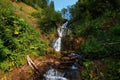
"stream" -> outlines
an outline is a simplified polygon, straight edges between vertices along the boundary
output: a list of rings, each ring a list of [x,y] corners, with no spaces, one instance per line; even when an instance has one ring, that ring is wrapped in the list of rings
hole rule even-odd
[[[43,79],[41,80],[82,80],[80,76],[80,72],[78,64],[78,62],[82,57],[82,55],[80,54],[72,53],[67,54],[69,55],[62,56],[62,57],[61,59],[65,57],[66,58],[68,58],[68,60],[64,61],[65,60],[61,61],[60,66],[59,64],[56,68],[54,65],[50,65],[50,67],[43,75]],[[58,34],[58,38],[54,40],[51,44],[51,47],[55,49],[55,51],[59,52],[60,50],[61,52],[61,43],[62,37],[63,37],[70,34],[70,32],[71,32],[67,26],[68,22],[68,21],[66,22],[61,26],[57,29]]]
[[[68,57],[69,59],[70,60],[62,61],[61,60],[61,64],[56,67],[53,65],[52,64],[48,70],[47,70],[43,76],[44,78],[41,80],[82,80],[81,77],[81,76],[79,68],[78,61],[81,59],[82,55],[74,53],[70,53],[69,55],[63,57]]]

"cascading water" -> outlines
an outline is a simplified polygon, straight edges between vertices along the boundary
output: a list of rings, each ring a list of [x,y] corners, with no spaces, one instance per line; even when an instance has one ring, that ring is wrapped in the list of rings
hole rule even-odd
[[[54,42],[53,40],[52,46],[56,51],[60,51],[61,49],[61,38],[64,36],[69,34],[70,32],[70,30],[66,27],[68,23],[68,21],[65,23],[57,29],[58,35],[59,36]]]
[[[57,51],[60,51],[61,49],[61,39],[63,36],[67,35],[69,31],[67,27],[66,27],[68,23],[67,21],[66,23],[65,23],[57,29],[58,34],[58,38],[52,42],[51,46]],[[64,73],[62,73],[51,67],[48,71],[44,74],[45,80],[69,80],[67,78],[63,77],[64,75]]]
[[[62,73],[51,67],[48,71],[44,74],[45,80],[69,80],[63,77],[64,75],[64,73]]]
[[[73,62],[71,66],[68,66],[68,69],[61,69],[61,72],[56,69],[52,67],[50,67],[50,68],[44,75],[45,79],[43,80],[82,80],[80,76],[80,72],[78,67],[77,64],[78,61],[80,57],[80,55],[76,55],[72,53],[71,55],[70,53],[70,56],[73,55],[72,57],[76,57],[76,61],[75,59],[74,64]],[[68,54],[68,56],[69,56],[69,55]],[[61,63],[61,65],[62,65],[62,64]],[[66,65],[67,65],[67,64],[66,63]]]
[[[82,80],[80,76],[80,72],[78,66],[77,67],[78,63],[78,59],[79,61],[81,59],[81,55],[77,54],[77,55],[73,53],[72,53],[67,56],[69,57],[76,57],[75,61],[71,64],[73,65],[67,66],[67,69],[58,69],[60,70],[59,72],[57,68],[56,70],[52,65],[50,68],[47,72],[43,75],[45,79],[42,80]],[[64,67],[62,66],[65,66],[61,64],[60,66]]]
[[[73,64],[67,67],[69,68],[66,70],[62,70],[62,72],[60,72],[56,69],[52,68],[54,67],[50,67],[50,69],[43,75],[45,79],[42,80],[81,80],[79,76],[80,75],[79,72],[78,67],[76,65],[77,61],[81,58],[81,55],[73,53],[70,54],[66,56],[70,58],[73,57],[75,57],[77,59],[73,62],[75,63],[71,63]],[[68,22],[65,23],[57,29],[58,35],[59,37],[55,40],[53,41],[51,45],[56,51],[60,51],[61,49],[61,41],[62,37],[67,35],[71,32],[70,31],[67,27]]]

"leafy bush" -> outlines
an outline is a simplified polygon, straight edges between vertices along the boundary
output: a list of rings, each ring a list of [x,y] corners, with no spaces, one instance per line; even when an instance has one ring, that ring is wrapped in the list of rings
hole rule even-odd
[[[119,59],[107,59],[109,58],[103,60],[106,65],[107,69],[108,70],[104,73],[106,77],[110,80],[119,80],[120,76],[118,76],[120,73],[120,69],[119,65],[120,67],[120,63]]]
[[[104,43],[102,43],[94,38],[88,38],[90,39],[86,41],[81,44],[81,49],[83,53],[84,53],[86,57],[91,59],[95,59],[99,58],[104,57],[106,56],[105,52],[106,50],[103,44]]]
[[[54,9],[50,7],[46,7],[42,12],[40,15],[41,15],[40,20],[40,26],[42,27],[40,27],[43,31],[43,32],[47,33],[55,31],[53,30],[56,29],[63,20],[60,13],[59,13],[55,11],[54,10]]]
[[[35,8],[39,7],[43,8],[47,7],[48,2],[45,0],[17,0],[20,2],[21,1],[25,3],[34,7]]]
[[[118,36],[120,35],[120,24],[119,23],[117,24],[113,27],[110,29],[111,33],[113,33],[113,35]]]
[[[0,61],[0,71],[3,72],[8,71],[10,70],[12,66],[14,66],[18,67],[24,64],[26,56],[27,54],[28,56],[28,54],[33,56],[36,55],[40,55],[41,53],[45,53],[47,45],[46,45],[44,41],[42,41],[39,37],[41,36],[36,32],[35,32],[34,28],[33,28],[29,25],[28,24],[28,23],[16,15],[14,13],[14,7],[8,2],[6,1],[8,0],[0,0],[0,10],[1,8],[0,13],[0,58],[1,56]]]

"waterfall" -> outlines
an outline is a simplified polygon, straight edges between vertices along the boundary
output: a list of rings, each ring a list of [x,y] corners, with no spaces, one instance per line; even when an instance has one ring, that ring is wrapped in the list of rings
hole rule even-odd
[[[67,35],[71,32],[70,31],[67,27],[68,21],[65,23],[57,29],[58,34],[58,38],[57,39],[53,41],[51,46],[57,51],[60,51],[61,49],[61,41],[62,37]]]
[[[43,76],[44,76],[44,79],[42,80],[82,80],[80,76],[80,74],[79,69],[77,64],[79,59],[80,61],[82,57],[82,55],[81,54],[71,53],[65,56],[66,57],[71,60],[68,60],[69,63],[63,63],[66,61],[60,63],[62,64],[58,65],[60,66],[58,69],[52,66],[51,66],[49,70],[47,71],[46,72]],[[56,51],[60,51],[61,49],[61,43],[62,37],[63,37],[69,34],[70,32],[70,31],[67,26],[68,22],[65,23],[57,29],[58,34],[58,38],[53,41],[51,45],[51,47],[53,47]],[[63,69],[59,70],[61,66],[61,68],[65,68],[67,69]],[[63,66],[67,66],[67,68],[65,67]]]
[[[51,67],[48,71],[44,74],[45,80],[69,80],[67,79],[64,77],[63,78],[64,74],[65,73],[62,73]]]
[[[79,61],[82,57],[83,56],[79,53],[75,54],[77,53],[71,53],[67,55],[64,57],[71,58],[73,62],[73,57],[74,59],[75,57],[74,62],[67,63],[63,64],[65,63],[61,63],[59,66],[59,68],[55,68],[54,65],[51,65],[49,71],[48,69],[44,75],[43,75],[45,79],[42,80],[82,80],[81,75],[78,64],[78,59]],[[62,69],[60,69],[60,65],[62,68]],[[63,66],[67,66],[67,68],[66,68]],[[66,62],[65,60],[64,62]],[[64,70],[63,68],[64,67]]]

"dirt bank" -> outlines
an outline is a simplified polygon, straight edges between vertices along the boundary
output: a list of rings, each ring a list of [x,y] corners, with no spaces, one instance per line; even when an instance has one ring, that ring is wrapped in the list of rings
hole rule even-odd
[[[39,73],[36,74],[31,68],[28,64],[26,60],[26,64],[24,66],[17,68],[19,67],[13,67],[12,70],[3,74],[0,74],[0,80],[37,80],[38,77],[42,76],[47,69],[49,69],[50,64],[52,64],[53,62],[53,64],[57,62],[56,60],[48,56],[42,56],[42,59],[38,58],[34,60],[33,61],[38,68],[39,69]]]

